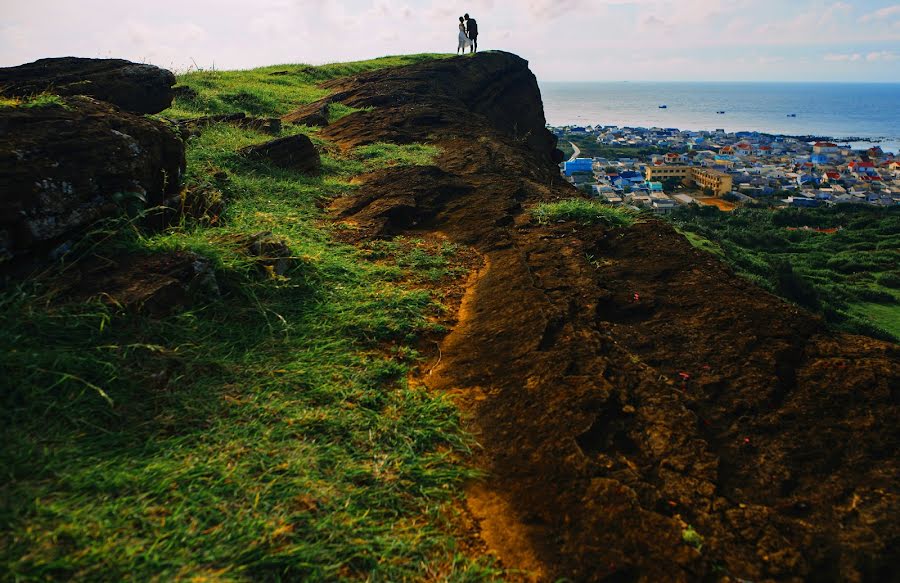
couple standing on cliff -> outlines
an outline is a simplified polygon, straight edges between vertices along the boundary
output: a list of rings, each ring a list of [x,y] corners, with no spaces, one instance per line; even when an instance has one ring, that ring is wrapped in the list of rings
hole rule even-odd
[[[467,47],[472,52],[477,52],[477,45],[478,29],[476,20],[470,17],[468,13],[463,16],[459,17],[459,32],[458,36],[459,42],[457,53],[465,54]]]

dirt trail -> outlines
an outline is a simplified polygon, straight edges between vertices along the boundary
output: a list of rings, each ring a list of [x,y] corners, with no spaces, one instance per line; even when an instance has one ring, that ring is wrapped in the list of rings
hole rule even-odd
[[[357,194],[334,202],[334,216],[352,228],[347,237],[360,240],[411,232],[439,231],[455,242],[471,246],[485,259],[461,303],[458,323],[442,343],[440,363],[421,381],[456,397],[483,447],[474,461],[487,471],[487,479],[471,487],[469,507],[492,551],[526,580],[625,581],[770,580],[889,581],[898,558],[900,503],[897,494],[899,351],[897,345],[827,332],[818,320],[738,278],[711,256],[698,251],[665,224],[652,221],[625,230],[532,225],[527,210],[535,203],[578,194],[558,177],[553,137],[546,132],[537,84],[524,61],[506,53],[483,54],[370,73],[328,84],[338,102],[375,109],[349,115],[322,132],[345,148],[375,141],[432,142],[443,150],[434,166],[384,169],[365,177]],[[700,550],[683,542],[689,523],[704,539]]]

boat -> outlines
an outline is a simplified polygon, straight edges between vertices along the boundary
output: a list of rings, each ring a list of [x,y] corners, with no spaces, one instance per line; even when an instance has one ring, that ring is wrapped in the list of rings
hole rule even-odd
[[[717,111],[717,114],[724,114],[727,112],[723,111]]]
[[[797,114],[795,113],[790,113],[792,114],[787,114],[787,117],[796,118],[797,116]]]
[[[659,105],[659,109],[667,109],[667,105],[663,104],[664,105]]]

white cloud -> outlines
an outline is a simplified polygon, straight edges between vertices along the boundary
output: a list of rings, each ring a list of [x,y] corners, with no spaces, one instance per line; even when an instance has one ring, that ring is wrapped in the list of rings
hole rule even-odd
[[[900,4],[886,7],[865,15],[859,18],[859,22],[865,23],[875,21],[882,21],[892,16],[900,16]]]
[[[863,56],[859,53],[853,53],[851,54],[827,54],[823,57],[825,61],[834,62],[854,62],[862,60]]]
[[[900,54],[894,52],[888,51],[878,51],[876,52],[872,52],[866,55],[866,60],[870,62],[885,61],[894,61],[900,59]]]
[[[452,52],[456,49],[457,17],[466,11],[479,20],[482,49],[503,49],[526,57],[539,78],[564,79],[631,78],[657,79],[694,78],[765,79],[786,78],[809,58],[834,79],[832,63],[862,61],[868,65],[851,70],[876,72],[879,79],[896,79],[896,41],[900,41],[900,27],[890,28],[896,8],[875,10],[887,0],[597,0],[468,0],[460,4],[439,0],[157,0],[150,4],[113,0],[21,0],[0,0],[4,5],[0,28],[0,66],[14,65],[48,56],[120,57],[183,70],[196,63],[199,67],[240,68],[281,63],[323,63],[415,52]],[[883,13],[882,20],[857,21],[868,14]],[[803,75],[816,75],[815,68],[804,67]]]

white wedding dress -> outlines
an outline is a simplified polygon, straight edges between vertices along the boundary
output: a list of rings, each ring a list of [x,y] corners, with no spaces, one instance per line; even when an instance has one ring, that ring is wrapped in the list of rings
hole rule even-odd
[[[464,53],[469,49],[471,42],[468,38],[466,32],[464,24],[460,23],[459,28],[458,41],[459,43],[457,51],[459,52],[460,50]]]

